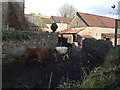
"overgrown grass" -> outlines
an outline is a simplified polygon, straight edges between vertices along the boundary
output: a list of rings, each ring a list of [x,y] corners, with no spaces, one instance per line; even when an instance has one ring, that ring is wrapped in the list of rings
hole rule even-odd
[[[99,68],[97,68],[93,71],[91,72],[87,79],[83,81],[83,82],[80,86],[80,88],[112,88],[117,87],[118,83],[117,81],[117,77],[115,77],[115,75],[111,72],[107,70],[103,70],[103,69],[101,66],[98,71],[97,69]]]
[[[115,47],[108,55],[105,62],[104,63],[103,67],[110,69],[108,68],[114,68],[116,66],[120,65],[120,47]]]
[[[108,55],[103,65],[103,66],[95,68],[92,72],[91,70],[91,72],[87,79],[83,81],[83,82],[80,86],[80,88],[112,88],[119,87],[120,81],[120,74],[119,76],[120,70],[120,47],[117,47],[112,50],[111,51]]]
[[[103,65],[96,68],[90,72],[88,76],[85,76],[86,78],[85,77],[82,83],[76,83],[72,84],[72,87],[70,87],[75,89],[78,88],[114,88],[119,87],[120,83],[120,47],[115,47],[117,48],[112,49],[106,58],[106,59]],[[65,88],[67,87],[63,85],[63,88]]]
[[[8,30],[4,29],[3,31],[2,29],[2,40],[7,40],[16,39],[14,40],[18,39],[16,40],[28,39],[28,36],[32,33],[30,31],[16,30]]]

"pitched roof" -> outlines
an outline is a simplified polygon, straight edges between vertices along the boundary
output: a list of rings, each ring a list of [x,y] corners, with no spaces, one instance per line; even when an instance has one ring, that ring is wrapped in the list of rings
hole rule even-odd
[[[51,16],[52,19],[57,23],[61,23],[62,22],[68,24],[71,22],[72,18],[68,18],[56,16]]]
[[[68,33],[78,33],[83,30],[85,29],[83,28],[81,29],[66,29],[62,31],[58,32],[62,34],[65,33],[63,34]]]
[[[54,22],[49,18],[40,18],[47,24],[52,24]]]
[[[77,12],[77,15],[85,22],[87,26],[96,27],[101,27],[110,28],[114,28],[115,26],[115,19],[107,17],[100,16],[91,14],[83,13]]]

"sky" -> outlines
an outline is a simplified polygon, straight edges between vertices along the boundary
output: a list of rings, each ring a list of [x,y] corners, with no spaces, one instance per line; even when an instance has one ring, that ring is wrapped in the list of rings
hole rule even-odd
[[[74,8],[75,7],[77,10],[77,12],[88,13],[97,15],[110,17],[115,18],[116,18],[117,15],[115,13],[117,12],[118,8],[118,3],[120,0],[25,0],[25,14],[33,13],[37,14],[39,13],[46,16],[59,16],[59,9],[65,4],[72,4]],[[116,5],[116,7],[117,8],[113,9],[110,7],[114,5]]]

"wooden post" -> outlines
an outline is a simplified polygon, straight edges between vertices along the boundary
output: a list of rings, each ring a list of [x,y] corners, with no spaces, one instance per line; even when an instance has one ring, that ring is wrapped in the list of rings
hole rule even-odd
[[[51,72],[50,77],[48,88],[50,88],[52,79],[53,72]]]
[[[118,25],[118,19],[115,19],[115,35],[114,46],[117,46],[117,37]]]

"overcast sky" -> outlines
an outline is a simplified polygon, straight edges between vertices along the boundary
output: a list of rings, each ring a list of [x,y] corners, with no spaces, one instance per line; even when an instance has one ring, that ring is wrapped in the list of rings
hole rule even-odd
[[[67,4],[72,4],[77,10],[79,12],[88,13],[98,15],[110,17],[116,18],[116,15],[112,15],[117,12],[115,11],[117,10],[113,10],[111,7],[112,5],[116,5],[116,9],[118,9],[118,3],[120,0],[25,0],[25,12],[26,14],[31,13],[37,13],[35,14],[41,13],[43,15],[49,16],[53,15],[54,16],[58,16],[58,11],[60,7],[64,4],[69,3]]]

